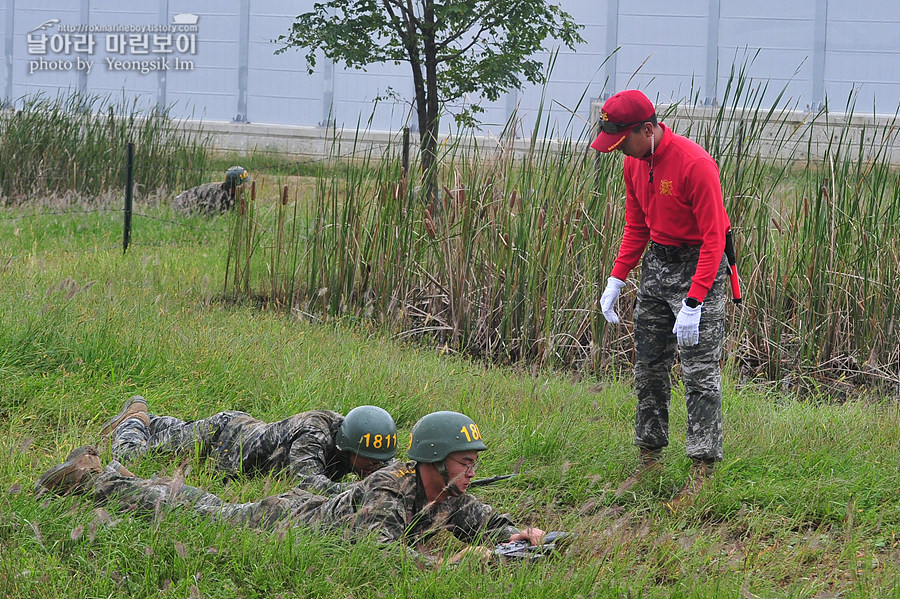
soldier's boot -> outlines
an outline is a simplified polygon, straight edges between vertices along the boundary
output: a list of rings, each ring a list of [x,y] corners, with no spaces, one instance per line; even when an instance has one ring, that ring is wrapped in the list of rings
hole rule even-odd
[[[37,481],[35,485],[35,494],[40,496],[48,492],[53,492],[59,495],[82,492],[89,489],[95,477],[101,472],[102,468],[97,448],[90,445],[85,445],[74,450],[68,455],[66,461],[46,471]]]
[[[667,503],[667,507],[673,512],[677,512],[679,510],[692,505],[700,491],[713,474],[715,465],[715,461],[706,459],[694,458],[689,472],[689,476],[687,481],[673,500]]]
[[[641,480],[652,474],[657,473],[662,467],[662,449],[651,449],[640,448],[639,461],[638,465],[631,475],[623,481],[616,491],[615,496],[619,497],[641,482]]]
[[[128,399],[123,406],[120,413],[105,423],[101,431],[101,437],[105,439],[109,438],[119,425],[131,418],[139,419],[145,426],[149,427],[150,422],[147,403],[145,399],[139,395],[135,395]]]

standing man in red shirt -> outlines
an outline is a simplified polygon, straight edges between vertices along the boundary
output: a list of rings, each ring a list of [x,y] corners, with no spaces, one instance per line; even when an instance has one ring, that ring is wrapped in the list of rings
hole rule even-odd
[[[690,503],[723,455],[723,440],[720,361],[724,338],[725,294],[728,277],[725,244],[730,225],[723,203],[718,168],[713,158],[697,144],[659,123],[652,102],[639,90],[625,90],[610,97],[602,107],[601,132],[590,147],[604,153],[620,150],[625,156],[626,222],[619,252],[601,300],[601,308],[608,323],[619,323],[614,306],[627,276],[643,256],[640,281],[634,312],[635,384],[638,399],[634,441],[640,452],[638,469],[618,488],[621,494],[661,466],[662,450],[669,442],[670,373],[678,345],[688,414],[685,452],[693,460],[689,480],[670,506],[674,508]]]

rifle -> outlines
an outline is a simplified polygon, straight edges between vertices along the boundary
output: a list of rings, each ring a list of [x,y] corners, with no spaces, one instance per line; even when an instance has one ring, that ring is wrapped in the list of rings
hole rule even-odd
[[[525,560],[531,562],[537,561],[545,556],[560,552],[563,548],[564,543],[561,542],[571,537],[570,533],[559,531],[554,531],[546,534],[541,544],[537,545],[532,545],[526,540],[503,543],[497,545],[493,551],[494,555],[504,561],[515,560]]]
[[[519,475],[519,473],[511,473],[513,474],[499,475],[474,480],[469,483],[469,488],[473,487],[490,485],[494,483],[514,477]]]

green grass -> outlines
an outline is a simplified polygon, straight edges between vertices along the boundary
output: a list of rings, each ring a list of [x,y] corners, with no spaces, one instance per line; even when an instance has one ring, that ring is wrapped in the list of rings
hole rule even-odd
[[[273,176],[292,177],[290,176],[311,177],[316,176],[323,170],[345,171],[349,169],[346,162],[334,162],[329,159],[291,158],[279,153],[256,150],[250,153],[226,153],[213,155],[210,160],[210,166],[217,172],[223,172],[232,165],[239,164],[249,170],[251,174],[264,173]]]
[[[740,386],[725,376],[726,458],[694,506],[672,515],[663,507],[685,480],[683,392],[676,386],[672,412],[672,442],[663,474],[616,500],[611,493],[637,463],[631,442],[635,401],[628,374],[607,381],[528,367],[491,367],[390,336],[368,320],[315,323],[285,312],[220,301],[232,217],[180,225],[166,209],[141,205],[135,224],[137,244],[122,255],[120,217],[102,212],[51,213],[3,209],[0,216],[0,418],[0,597],[458,597],[900,597],[900,403],[898,397],[878,396],[836,404],[796,402],[760,387]],[[478,421],[489,446],[479,477],[510,472],[521,458],[523,475],[478,492],[478,496],[522,522],[578,534],[566,556],[535,565],[475,565],[421,572],[397,550],[294,530],[264,532],[234,528],[179,511],[140,517],[80,497],[36,501],[30,491],[34,480],[78,445],[96,441],[99,427],[134,392],[147,396],[152,410],[194,419],[224,409],[242,409],[270,421],[313,407],[346,411],[365,402],[381,405],[394,415],[402,436],[420,416],[437,409],[461,410]],[[186,480],[236,501],[248,501],[290,488],[287,477],[222,482],[205,463],[190,459]],[[156,457],[133,465],[139,475],[173,474],[179,462]],[[431,548],[436,552],[459,550],[458,541],[442,537]]]

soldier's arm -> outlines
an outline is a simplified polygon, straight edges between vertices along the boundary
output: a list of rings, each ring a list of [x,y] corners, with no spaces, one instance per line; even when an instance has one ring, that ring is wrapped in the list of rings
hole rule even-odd
[[[359,506],[352,524],[352,530],[354,534],[364,536],[373,535],[380,543],[391,543],[404,541],[407,527],[406,506],[401,488],[394,488],[388,484],[379,484],[366,487],[358,500]]]
[[[412,523],[407,522],[406,504],[402,492],[396,489],[381,486],[372,489],[365,495],[363,507],[358,511],[353,527],[356,534],[374,536],[380,543],[391,544],[402,543],[406,556],[427,568],[439,567],[444,559],[429,555],[420,545],[421,538],[410,537]]]
[[[328,441],[327,432],[313,428],[307,428],[298,434],[291,446],[289,454],[289,469],[296,479],[298,488],[321,494],[337,494],[347,489],[352,485],[337,483],[326,476],[326,466]]]
[[[499,514],[490,506],[469,495],[465,495],[460,498],[461,505],[456,508],[450,517],[451,531],[458,539],[468,543],[489,543],[494,544],[508,541],[515,535],[520,535],[522,531],[515,526],[508,514]]]

